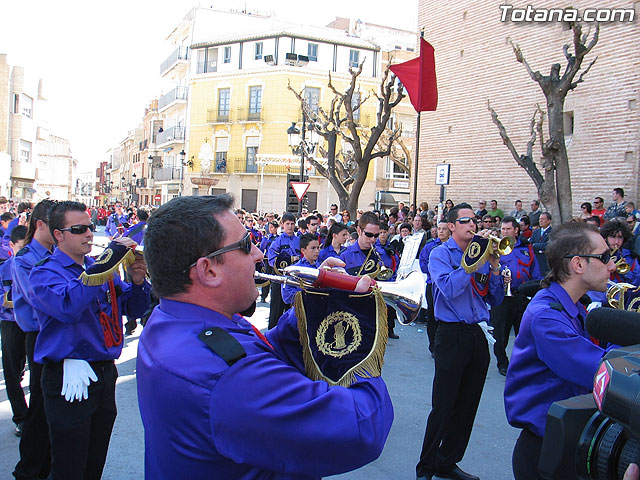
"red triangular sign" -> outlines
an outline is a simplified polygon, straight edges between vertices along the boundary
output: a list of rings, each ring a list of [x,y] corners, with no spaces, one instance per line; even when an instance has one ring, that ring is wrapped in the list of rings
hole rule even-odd
[[[311,183],[307,182],[295,182],[291,181],[290,184],[299,201],[302,201],[302,199],[309,188]]]

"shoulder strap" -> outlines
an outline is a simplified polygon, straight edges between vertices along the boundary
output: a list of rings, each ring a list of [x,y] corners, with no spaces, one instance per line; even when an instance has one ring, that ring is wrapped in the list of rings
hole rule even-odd
[[[554,302],[552,302],[549,304],[550,308],[551,308],[560,312],[564,311],[563,307],[560,303]]]
[[[242,346],[233,336],[223,329],[219,327],[211,327],[201,332],[197,337],[201,340],[209,347],[209,349],[219,356],[230,366],[234,364],[239,360],[246,357],[246,352]]]
[[[27,253],[30,249],[30,248],[28,245],[24,247],[16,253],[16,256],[21,256]]]
[[[50,256],[48,256],[41,259],[41,260],[34,264],[34,267],[43,265],[45,263],[50,259]]]

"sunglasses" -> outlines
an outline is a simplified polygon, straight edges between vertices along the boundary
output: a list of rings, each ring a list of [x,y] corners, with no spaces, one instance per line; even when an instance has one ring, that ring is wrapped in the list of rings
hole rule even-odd
[[[59,231],[63,232],[67,231],[74,235],[83,234],[87,232],[87,230],[93,230],[94,225],[92,223],[88,225],[83,224],[75,225],[73,225],[67,228],[59,229]]]
[[[375,234],[370,232],[364,231],[363,230],[364,235],[368,237],[369,238],[378,238],[380,234],[378,233]]]
[[[247,255],[251,254],[252,246],[251,238],[248,232],[241,240],[232,244],[226,246],[214,251],[209,254],[199,258],[183,271],[186,272],[190,269],[195,266],[200,258],[208,258],[210,259],[216,256],[238,249],[244,251]]]
[[[477,223],[475,218],[467,217],[461,217],[455,220],[455,222],[457,222],[461,224],[467,224],[473,221],[475,223]]]
[[[595,258],[599,260],[604,264],[608,264],[612,257],[611,252],[607,251],[601,254],[573,254],[565,255],[564,259],[565,258],[569,259],[574,257],[578,257]]]

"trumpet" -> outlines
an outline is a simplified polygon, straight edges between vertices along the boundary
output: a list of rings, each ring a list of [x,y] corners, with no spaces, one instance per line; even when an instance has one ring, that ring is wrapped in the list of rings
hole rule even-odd
[[[96,242],[88,242],[88,245],[95,247],[104,249],[108,248],[108,244],[104,244]],[[133,249],[135,253],[143,255],[144,251],[144,246],[140,245],[136,245],[135,249],[134,247]]]
[[[510,284],[511,286],[511,282],[508,282],[505,288],[505,296],[510,297],[514,296],[512,295]],[[505,267],[501,272],[503,276],[511,276],[511,272],[509,268]]]
[[[630,289],[638,289],[635,285],[628,283],[620,282],[622,283],[617,283],[609,280],[606,295],[607,302],[612,308],[624,310],[625,308],[625,303],[624,299],[626,291]]]
[[[623,275],[628,273],[630,270],[630,265],[627,263],[622,255],[622,252],[620,252],[620,258],[616,261],[615,262],[616,268],[616,272]],[[611,253],[612,256],[615,256],[618,250],[616,247]]]
[[[497,242],[497,250],[499,255],[507,255],[511,253],[515,245],[515,239],[512,237],[506,237],[500,238],[494,235],[489,235],[488,239],[490,240],[488,247],[490,254],[492,250],[492,244]]]
[[[412,272],[399,281],[376,283],[372,286],[379,290],[386,304],[394,309],[398,315],[398,321],[403,325],[409,325],[417,316],[421,307],[424,293],[424,280],[420,272]],[[349,275],[332,270],[328,270],[297,266],[293,265],[284,269],[284,275],[272,275],[254,271],[254,279],[272,282],[304,288],[310,287],[349,290],[354,290],[360,277]]]

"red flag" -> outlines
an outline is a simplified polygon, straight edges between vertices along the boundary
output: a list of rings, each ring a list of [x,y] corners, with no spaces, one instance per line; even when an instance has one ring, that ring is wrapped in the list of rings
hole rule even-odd
[[[416,111],[435,111],[437,106],[438,99],[435,67],[434,48],[422,38],[420,40],[420,56],[416,58],[400,64],[393,65],[389,68],[399,79],[407,90],[410,100]]]

